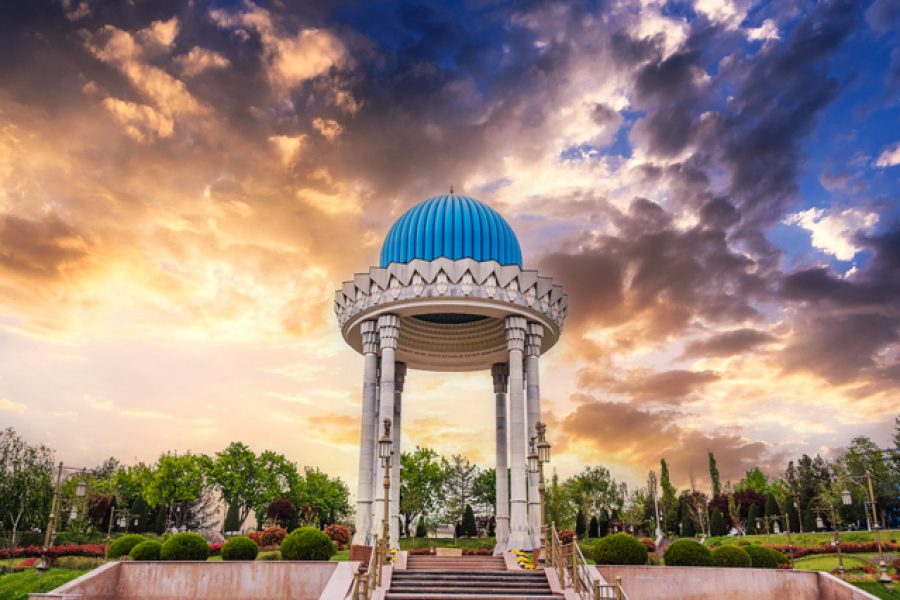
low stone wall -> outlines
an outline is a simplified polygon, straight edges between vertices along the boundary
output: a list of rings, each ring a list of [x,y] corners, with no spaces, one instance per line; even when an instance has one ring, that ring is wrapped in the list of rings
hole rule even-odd
[[[601,566],[597,566],[601,574],[608,582],[613,582],[617,576],[621,577],[623,589],[631,600],[717,600],[723,598],[734,600],[787,599],[796,600],[877,600],[877,598],[826,573],[815,572],[766,569],[745,569],[710,567]]]
[[[47,594],[31,594],[30,599],[45,598],[91,600],[220,600],[227,598],[240,598],[244,600],[316,600],[329,598],[342,599],[349,589],[357,563],[298,561],[248,561],[220,562],[216,561],[154,562],[134,562],[124,561],[109,563]]]

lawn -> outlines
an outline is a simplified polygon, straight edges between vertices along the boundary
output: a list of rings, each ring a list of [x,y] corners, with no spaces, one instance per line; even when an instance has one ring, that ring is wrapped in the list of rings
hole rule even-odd
[[[744,541],[756,544],[773,545],[787,545],[787,534],[772,534],[770,535],[760,535],[709,537],[703,542],[708,546],[717,542],[721,545],[734,544]],[[831,532],[817,533],[791,534],[791,543],[796,546],[812,546],[830,543],[834,537]],[[867,531],[849,531],[840,533],[841,540],[845,542],[852,542],[875,541],[875,533]],[[900,530],[886,530],[881,533],[881,541],[900,540]]]
[[[820,555],[811,555],[795,560],[794,565],[796,569],[818,571],[831,571],[838,568],[839,564],[837,556],[832,554],[822,554]],[[846,555],[845,553],[843,560],[845,568],[860,567],[870,562],[861,557],[873,555]]]
[[[7,574],[0,576],[0,597],[4,600],[26,600],[29,593],[41,593],[50,591],[74,579],[87,572],[83,570],[73,570],[54,568],[43,573],[30,569],[22,572]]]
[[[883,584],[875,582],[870,582],[866,583],[853,583],[853,585],[869,593],[885,600],[900,600],[900,592],[896,583],[894,585],[894,589],[892,590],[888,588]]]

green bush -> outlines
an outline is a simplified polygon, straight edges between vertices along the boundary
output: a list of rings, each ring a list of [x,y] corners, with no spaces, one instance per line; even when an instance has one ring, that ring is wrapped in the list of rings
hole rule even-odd
[[[314,527],[302,527],[289,534],[282,542],[280,548],[283,560],[316,560],[327,561],[336,553],[335,546],[325,533]]]
[[[129,555],[132,560],[141,561],[155,561],[160,560],[160,555],[162,547],[162,544],[156,541],[148,540],[138,544],[131,549]]]
[[[91,570],[103,565],[105,561],[102,557],[74,556],[62,556],[53,560],[53,567],[60,568],[78,570]]]
[[[776,561],[777,565],[788,564],[790,562],[788,558],[785,554],[780,551],[773,548],[767,548],[772,554]]]
[[[666,548],[664,554],[665,564],[668,566],[712,566],[711,552],[701,544],[695,541],[686,539],[681,539],[676,541]]]
[[[750,557],[752,568],[763,568],[772,569],[777,568],[778,562],[778,557],[775,553],[776,551],[757,545],[746,546],[745,550]]]
[[[711,553],[712,561],[714,566],[722,567],[741,568],[749,568],[751,565],[751,559],[749,555],[743,548],[732,545],[726,545],[714,549]]]
[[[107,555],[109,559],[115,559],[125,555],[128,555],[135,546],[147,540],[144,536],[137,534],[127,534],[113,540],[109,546]]]
[[[162,546],[160,553],[160,560],[169,561],[207,560],[209,556],[209,545],[202,536],[197,533],[189,532],[175,534],[168,538]]]
[[[263,552],[259,553],[256,560],[265,561],[274,561],[281,560],[282,556],[280,551],[276,550],[276,551]]]
[[[248,560],[255,560],[259,552],[259,548],[257,544],[247,536],[236,536],[225,542],[221,549],[221,556],[223,561]]]
[[[415,537],[419,538],[423,538],[427,537],[427,530],[424,517],[420,517],[416,528]]]
[[[647,563],[648,557],[647,548],[639,541],[630,535],[623,533],[617,533],[600,539],[593,544],[590,551],[591,557],[597,564],[618,565],[643,565]]]

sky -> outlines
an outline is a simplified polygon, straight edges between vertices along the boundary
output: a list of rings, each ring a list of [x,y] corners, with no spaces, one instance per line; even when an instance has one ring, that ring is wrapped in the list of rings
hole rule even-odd
[[[774,474],[802,452],[832,456],[856,434],[888,446],[900,396],[900,2],[704,0],[373,2],[267,2],[36,0],[5,5],[0,23],[0,424],[54,448],[67,465],[90,466],[108,456],[152,462],[164,451],[216,452],[235,439],[340,476],[356,487],[363,359],[343,343],[332,307],[339,284],[377,262],[382,240],[395,219],[411,206],[450,187],[501,211],[518,235],[526,264],[565,285],[570,313],[560,343],[542,359],[543,415],[554,450],[552,465],[563,477],[598,463],[635,485],[665,456],[677,485],[706,476],[707,451],[715,452],[723,479],[737,480],[756,464]],[[453,374],[412,371],[406,378],[403,448],[421,445],[493,465],[493,399],[490,373]]]

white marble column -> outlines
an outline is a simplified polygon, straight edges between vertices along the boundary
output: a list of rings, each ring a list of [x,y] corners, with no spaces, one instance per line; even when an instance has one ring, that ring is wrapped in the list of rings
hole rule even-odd
[[[394,457],[392,461],[392,470],[391,505],[390,510],[392,518],[392,522],[396,523],[398,532],[403,532],[403,522],[400,510],[400,469],[401,463],[400,459],[401,453],[401,405],[406,373],[406,364],[398,361],[395,365],[395,378],[393,424],[392,431]]]
[[[361,434],[355,532],[352,543],[358,545],[369,545],[371,541],[371,524],[373,493],[373,465],[375,446],[373,435],[375,430],[378,338],[375,321],[366,321],[361,324],[363,342],[364,370],[362,403]]]
[[[395,373],[395,358],[399,332],[399,317],[390,314],[379,316],[378,321],[378,327],[381,355],[381,371],[378,438],[383,434],[383,423],[385,419],[390,420],[393,430]],[[390,498],[385,499],[383,485],[377,485],[376,489],[375,502],[375,514],[378,532],[382,532],[382,522],[384,518],[384,501],[390,502]],[[395,520],[389,518],[390,543],[392,547],[396,547],[398,538],[398,528]],[[379,464],[379,482],[383,481],[383,465]],[[391,460],[398,460],[398,456],[394,455]],[[395,481],[391,481],[391,487],[395,486]]]
[[[492,373],[495,397],[496,415],[496,501],[495,516],[496,522],[495,533],[496,537],[495,550],[502,552],[506,547],[509,536],[509,499],[507,451],[508,441],[506,392],[508,383],[508,367],[505,363],[492,365]]]
[[[380,416],[381,381],[381,357],[379,356],[377,360],[377,374],[375,394],[375,417],[372,430],[373,447],[372,456],[372,491],[371,515],[370,519],[371,527],[371,532],[370,537],[376,535],[380,536],[382,531],[381,522],[384,513],[376,513],[375,506],[375,500],[381,493],[381,489],[383,478],[383,472],[382,461],[379,459],[377,445],[383,431],[383,425]],[[376,332],[377,330],[377,320],[376,322]]]
[[[506,330],[509,355],[509,377],[510,425],[509,431],[511,460],[510,461],[510,533],[506,549],[531,549],[532,544],[527,513],[526,442],[523,361],[527,322],[524,317],[506,317]]]
[[[525,367],[526,381],[527,415],[527,430],[529,441],[536,436],[536,425],[540,420],[540,411],[539,359],[543,334],[543,327],[536,323],[529,323],[526,339],[526,363]],[[538,488],[538,475],[528,472],[528,506],[529,522],[534,548],[540,547],[541,535],[541,527],[540,502]]]

